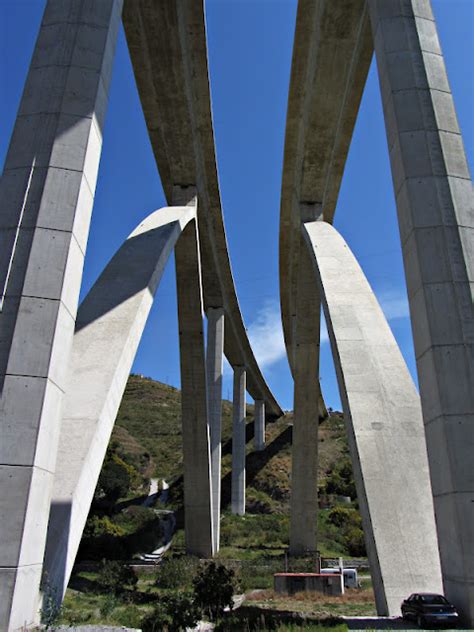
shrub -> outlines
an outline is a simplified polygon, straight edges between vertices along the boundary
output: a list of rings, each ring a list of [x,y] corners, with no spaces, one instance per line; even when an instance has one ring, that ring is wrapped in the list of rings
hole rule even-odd
[[[194,628],[200,619],[201,615],[201,611],[190,593],[173,593],[162,598],[152,613],[148,614],[141,622],[141,627],[143,632],[161,632],[166,629],[169,632],[179,632],[188,628]]]
[[[138,578],[134,571],[131,567],[123,565],[121,562],[116,561],[102,560],[101,566],[98,572],[97,581],[103,589],[110,591],[114,594],[118,594],[127,589],[135,589],[138,579]]]
[[[88,518],[84,532],[84,537],[88,537],[95,538],[103,536],[121,537],[121,536],[125,535],[125,531],[121,526],[116,524],[107,516],[92,515]]]
[[[217,565],[214,561],[203,567],[193,580],[195,598],[196,602],[208,615],[211,621],[216,621],[221,618],[227,606],[232,611],[235,585],[234,571],[222,565]]]
[[[328,520],[330,524],[338,528],[344,537],[345,544],[348,550],[349,554],[357,557],[366,555],[365,543],[362,528],[362,522],[361,517],[358,511],[352,508],[340,507],[336,507],[331,509],[328,515]]]
[[[164,559],[159,566],[156,577],[156,583],[159,588],[170,589],[183,589],[192,588],[193,584],[192,579],[198,569],[199,563],[197,558],[184,557],[172,557]]]
[[[351,497],[353,499],[357,497],[353,475],[352,464],[350,458],[345,458],[338,464],[336,468],[329,472],[327,478],[325,488],[325,493],[329,494],[333,494]]]
[[[101,471],[97,487],[96,493],[103,494],[108,502],[112,503],[116,502],[119,498],[127,495],[130,487],[131,479],[129,469],[122,459],[114,455],[108,454]]]

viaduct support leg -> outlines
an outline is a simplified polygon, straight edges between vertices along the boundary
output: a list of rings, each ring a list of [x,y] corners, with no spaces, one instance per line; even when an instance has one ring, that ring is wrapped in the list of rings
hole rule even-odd
[[[185,531],[186,552],[202,557],[210,557],[214,554],[210,449],[210,434],[208,420],[206,367],[204,341],[202,292],[199,247],[196,221],[192,222],[184,230],[175,248],[180,350],[182,405]],[[182,205],[191,200],[190,188],[175,187],[173,198],[174,204]],[[196,203],[195,199],[189,203]]]
[[[254,430],[254,446],[256,451],[260,451],[264,450],[265,446],[265,404],[264,400],[255,400]]]
[[[245,497],[246,475],[245,469],[246,449],[246,429],[245,425],[246,407],[245,399],[246,387],[246,372],[244,367],[234,367],[233,398],[233,428],[232,451],[232,470],[231,493],[231,507],[232,513],[239,515],[245,515]]]
[[[102,129],[106,108],[117,32],[120,24],[121,0],[106,0],[96,3],[49,1],[46,6],[11,141],[0,186],[0,490],[0,629],[11,631],[38,621],[39,591],[61,416],[61,407],[73,334],[86,245],[102,143]]]
[[[212,486],[213,512],[214,544],[215,553],[219,551],[220,533],[221,482],[221,433],[222,399],[223,354],[224,338],[224,308],[209,308],[207,312],[208,329],[207,344],[207,374],[209,411]]]
[[[314,551],[316,546],[317,514],[318,510],[317,487],[319,406],[320,391],[319,378],[320,299],[315,287],[312,266],[304,244],[301,244],[299,262],[299,281],[297,297],[297,313],[295,317],[295,327],[293,356],[294,378],[294,418],[292,444],[292,459],[290,535],[290,554],[301,555],[308,551]]]
[[[445,595],[460,609],[466,627],[474,625],[474,480],[472,462],[474,447],[474,317],[474,260],[472,246],[474,239],[474,221],[472,185],[432,11],[429,0],[398,2],[371,0],[369,4],[381,89],[403,253],[435,510]]]

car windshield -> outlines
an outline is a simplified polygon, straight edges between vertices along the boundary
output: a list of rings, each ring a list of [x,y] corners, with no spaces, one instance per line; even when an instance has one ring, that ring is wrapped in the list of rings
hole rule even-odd
[[[439,595],[420,595],[420,600],[425,604],[440,605],[444,605],[449,603],[443,596]]]

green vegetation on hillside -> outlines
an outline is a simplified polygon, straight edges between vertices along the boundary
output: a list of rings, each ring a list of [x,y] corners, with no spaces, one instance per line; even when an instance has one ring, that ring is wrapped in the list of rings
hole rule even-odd
[[[180,600],[193,615],[188,596],[193,587],[192,579],[200,569],[200,561],[185,555],[182,492],[181,402],[179,390],[147,378],[131,375],[127,386],[97,487],[79,552],[78,561],[89,560],[88,573],[78,567],[73,575],[63,609],[63,621],[112,623],[139,627],[148,616],[166,619],[166,606]],[[253,406],[247,406],[246,516],[236,516],[230,513],[232,436],[232,404],[224,400],[222,438],[222,503],[220,564],[234,574],[240,592],[259,590],[277,614],[266,611],[266,628],[258,627],[260,602],[248,606],[248,621],[254,621],[249,629],[279,629],[282,613],[289,604],[273,595],[273,574],[287,569],[294,572],[315,571],[315,553],[301,558],[288,558],[292,430],[293,418],[291,412],[266,426],[266,449],[257,453],[253,448]],[[324,557],[365,556],[365,550],[343,420],[341,413],[333,413],[319,427],[319,472],[318,493],[321,503],[318,519],[318,548]],[[175,512],[176,528],[171,548],[160,565],[146,574],[140,573],[135,586],[133,577],[122,578],[121,583],[132,582],[122,590],[104,589],[104,583],[112,582],[125,561],[153,551],[163,543],[164,527],[159,513],[162,509]],[[164,479],[170,484],[167,504],[145,505],[151,478]],[[374,611],[370,587],[358,607],[361,614]],[[344,603],[324,604],[318,614],[344,611]],[[305,612],[310,604],[294,597],[293,610]]]

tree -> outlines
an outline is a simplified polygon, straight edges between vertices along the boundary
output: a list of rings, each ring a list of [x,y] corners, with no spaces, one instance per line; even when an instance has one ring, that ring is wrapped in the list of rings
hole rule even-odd
[[[160,598],[160,601],[152,613],[148,615],[142,620],[141,625],[143,632],[161,632],[166,629],[169,632],[178,632],[186,630],[188,628],[194,628],[201,618],[201,611],[193,598],[192,594],[183,592],[178,592]]]
[[[126,465],[121,458],[114,454],[110,455],[108,453],[101,471],[98,483],[98,489],[106,498],[110,502],[115,502],[121,497],[125,496],[129,491],[131,479],[129,471]]]
[[[202,569],[193,580],[195,600],[198,605],[207,613],[211,621],[216,621],[221,618],[226,607],[233,608],[233,596],[235,588],[235,584],[234,571],[222,565],[218,565],[214,562],[211,562]]]
[[[125,565],[118,561],[102,560],[97,579],[98,583],[106,590],[118,594],[127,589],[135,589],[138,579],[138,578],[134,571],[131,567]]]

